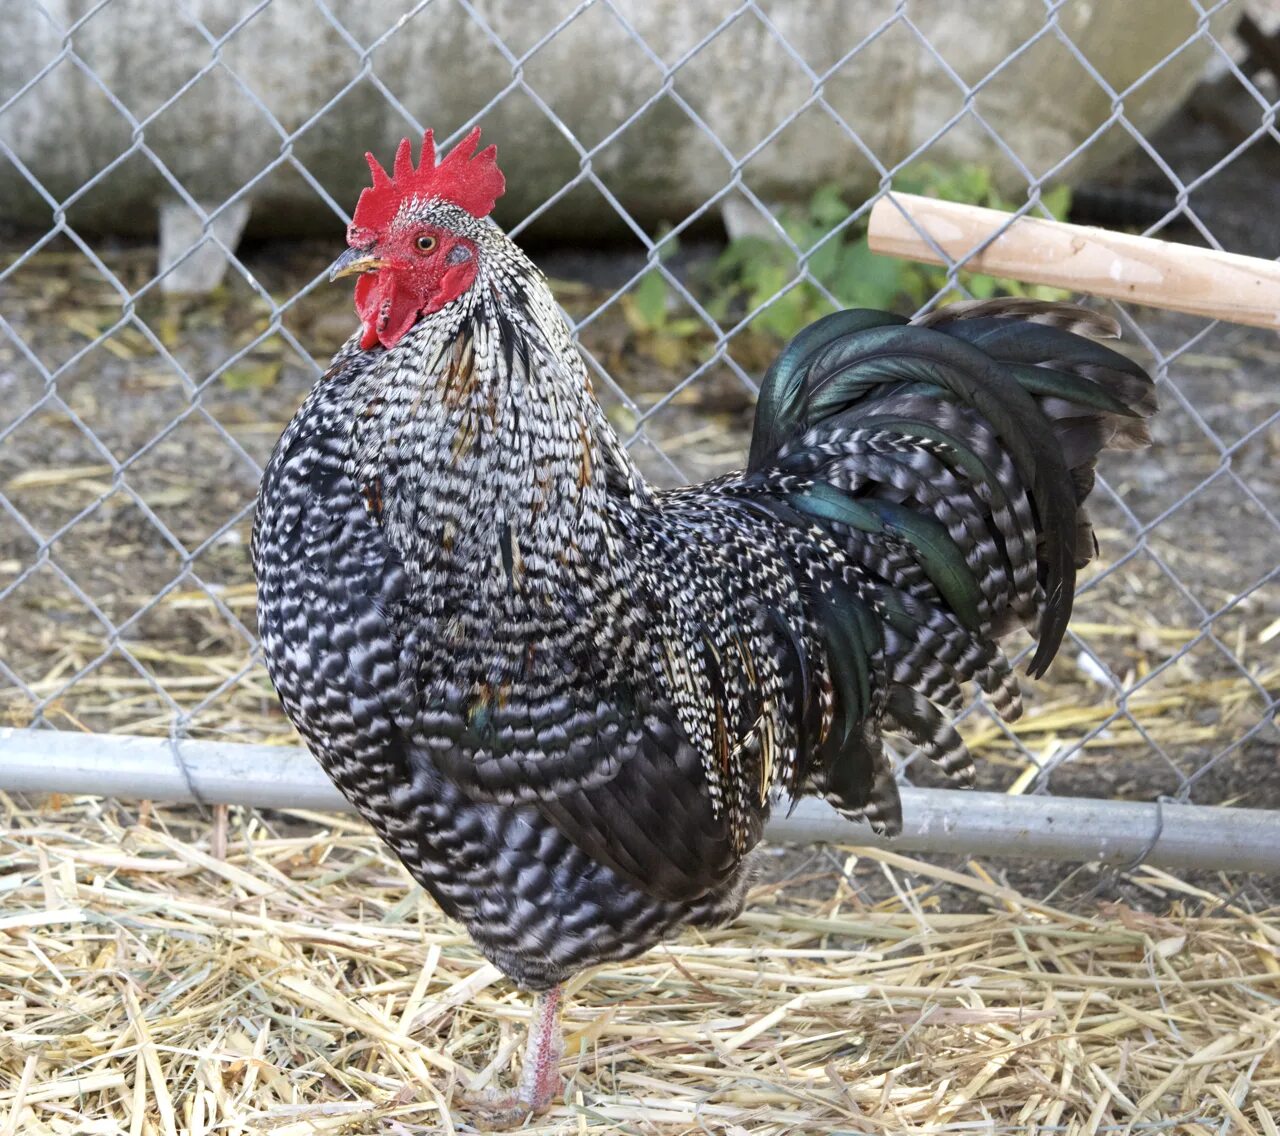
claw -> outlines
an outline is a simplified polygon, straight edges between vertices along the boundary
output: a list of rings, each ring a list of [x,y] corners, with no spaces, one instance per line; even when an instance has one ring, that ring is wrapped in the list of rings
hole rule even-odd
[[[492,1090],[479,1092],[464,1092],[455,1097],[460,1111],[467,1113],[481,1131],[504,1132],[519,1128],[531,1117],[540,1116],[548,1110],[554,1100],[554,1095],[544,1103],[524,1099],[522,1093],[503,1093]]]
[[[520,1127],[528,1117],[544,1115],[562,1092],[564,1083],[559,1071],[563,1050],[563,1035],[560,1023],[562,988],[556,987],[537,995],[527,1036],[524,1062],[519,1088],[515,1093],[505,1094],[489,1091],[476,1093],[463,1091],[457,1098],[463,1110],[474,1114],[478,1123],[487,1131],[506,1131]]]

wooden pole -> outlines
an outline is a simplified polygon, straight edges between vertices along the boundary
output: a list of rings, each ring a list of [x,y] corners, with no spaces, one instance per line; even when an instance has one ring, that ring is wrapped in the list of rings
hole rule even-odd
[[[869,218],[869,245],[876,253],[937,264],[960,263],[964,269],[1258,327],[1280,329],[1280,262],[1033,217],[1012,218],[1002,211],[907,194],[889,194],[875,204]]]

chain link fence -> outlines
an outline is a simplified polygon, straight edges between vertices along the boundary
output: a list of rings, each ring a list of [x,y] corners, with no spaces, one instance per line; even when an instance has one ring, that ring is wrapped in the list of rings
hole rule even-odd
[[[1276,256],[1276,47],[1266,6],[1169,0],[1132,45],[1089,29],[1091,5],[1044,0],[1001,19],[1001,58],[978,66],[993,13],[906,0],[827,10],[816,33],[799,34],[793,8],[761,2],[682,7],[602,1],[526,6],[426,0],[377,26],[387,6],[265,0],[254,5],[10,2],[11,28],[0,70],[0,220],[8,220],[0,279],[0,723],[67,730],[242,742],[290,740],[256,655],[248,535],[256,479],[278,431],[352,325],[348,299],[323,285],[359,183],[362,152],[432,125],[451,142],[477,122],[500,144],[513,191],[501,220],[540,247],[577,232],[600,235],[593,255],[548,248],[544,257],[614,421],[653,475],[673,481],[728,469],[745,455],[751,401],[783,316],[848,303],[848,289],[828,269],[833,257],[858,264],[867,210],[895,185],[961,168],[1018,214],[1048,214],[1056,186],[1074,184],[1074,215],[1246,253]],[[1129,344],[1158,374],[1162,404],[1153,451],[1104,461],[1095,512],[1102,557],[1083,580],[1076,619],[1060,659],[1013,727],[977,702],[964,723],[989,789],[1280,808],[1276,722],[1280,645],[1280,391],[1274,335],[1144,310],[1116,309]],[[913,304],[999,285],[967,273],[963,261],[938,274],[906,277]],[[738,251],[767,247],[764,281],[734,275],[713,231],[723,218]],[[149,28],[173,67],[119,58],[122,29]],[[282,95],[277,71],[308,73],[308,97]],[[191,109],[208,109],[210,132],[181,138],[173,125],[203,122]],[[176,287],[226,272],[210,293],[180,296]],[[128,238],[161,219],[162,249]],[[883,100],[884,91],[928,91],[913,107]],[[469,79],[461,95],[446,87],[458,56]],[[903,777],[926,786],[930,775],[906,754]],[[284,244],[289,231],[326,232],[326,240]],[[563,86],[580,60],[589,90]],[[444,53],[409,68],[420,45]]]
[[[499,146],[510,187],[497,216],[549,273],[613,422],[648,475],[667,484],[717,475],[744,460],[758,380],[788,332],[834,305],[919,307],[1018,287],[953,262],[928,271],[870,257],[864,235],[870,207],[895,188],[1089,222],[1267,257],[1280,257],[1280,2],[1021,0],[970,6],[949,0],[712,1],[550,0],[0,0],[0,703],[0,788],[18,765],[59,767],[43,788],[81,788],[63,770],[97,768],[99,790],[136,791],[163,759],[167,799],[252,778],[295,743],[257,657],[249,536],[256,485],[276,437],[354,324],[349,290],[325,283],[372,151],[387,162],[398,139],[432,126],[447,145],[478,123]],[[687,941],[575,990],[583,1030],[573,1130],[1034,1132],[1274,1132],[1276,890],[1268,878],[1201,874],[1229,844],[1265,846],[1280,812],[1280,347],[1273,332],[1111,304],[1130,350],[1157,375],[1161,406],[1150,451],[1106,456],[1091,507],[1101,555],[1082,577],[1074,619],[1060,657],[1007,726],[979,699],[962,718],[987,793],[956,806],[918,755],[901,754],[907,817],[953,837],[938,862],[831,846],[772,852],[763,893],[785,880],[786,905],[765,903],[722,939]],[[289,822],[334,800],[311,760],[291,751],[255,798],[239,834],[186,808],[142,812],[94,799],[28,809],[2,792],[0,1133],[352,1127],[424,1133],[453,1064],[485,1078],[506,1064],[513,1002],[433,906],[406,890],[388,851],[365,829]],[[1007,864],[952,870],[949,858],[1005,851],[1054,808],[1057,846],[1088,839],[1133,853],[1132,873]],[[1243,806],[1233,822],[1181,804]]]

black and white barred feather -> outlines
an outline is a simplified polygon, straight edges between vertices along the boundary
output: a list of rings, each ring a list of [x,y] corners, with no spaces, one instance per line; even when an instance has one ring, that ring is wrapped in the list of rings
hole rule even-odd
[[[1141,445],[1154,403],[1150,379],[1131,361],[1086,337],[1113,334],[1110,323],[1081,308],[1016,301],[951,306],[913,323],[881,312],[841,312],[809,328],[785,349],[764,381],[747,468],[702,485],[662,492],[645,485],[594,398],[586,369],[542,276],[496,227],[444,202],[412,202],[412,209],[476,242],[476,283],[386,351],[348,343],[281,438],[263,481],[254,535],[260,626],[268,668],[287,712],[325,768],[423,884],[509,976],[543,988],[594,962],[630,957],[687,923],[725,920],[740,907],[750,851],[780,797],[813,793],[891,833],[902,818],[882,735],[899,734],[961,782],[972,779],[971,760],[948,718],[974,683],[1008,719],[1019,713],[1018,687],[996,639],[1021,623],[1039,634],[1038,674],[1056,651],[1070,609],[1074,572],[1094,551],[1082,504],[1100,449]]]

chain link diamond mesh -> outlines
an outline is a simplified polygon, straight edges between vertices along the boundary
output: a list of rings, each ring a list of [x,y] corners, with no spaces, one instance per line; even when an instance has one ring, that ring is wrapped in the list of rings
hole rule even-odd
[[[812,260],[851,234],[897,178],[952,133],[965,132],[1017,187],[1015,215],[1048,213],[1041,198],[1093,148],[1123,136],[1161,192],[1147,234],[1177,231],[1217,248],[1219,224],[1199,202],[1238,175],[1241,157],[1278,143],[1274,81],[1247,67],[1226,32],[1239,5],[1187,0],[1195,27],[1185,40],[1124,86],[1112,85],[1070,34],[1069,0],[1046,0],[1034,33],[984,75],[969,74],[956,45],[934,43],[910,0],[881,4],[884,19],[818,65],[784,35],[773,4],[731,3],[689,20],[681,47],[647,43],[633,5],[607,0],[550,6],[517,36],[477,2],[424,0],[382,29],[325,0],[304,9],[349,51],[347,72],[329,76],[314,108],[281,108],[266,76],[238,65],[236,55],[275,0],[249,5],[227,26],[210,26],[197,3],[177,6],[176,26],[197,65],[174,90],[127,99],[98,76],[94,35],[127,0],[84,5],[69,22],[61,5],[30,4],[61,45],[0,96],[0,156],[51,220],[43,231],[6,240],[0,286],[0,718],[10,725],[252,741],[289,739],[256,655],[246,541],[256,479],[278,429],[351,320],[319,308],[324,260],[313,250],[236,244],[219,224],[283,178],[331,214],[335,248],[348,213],[304,156],[314,134],[352,96],[380,98],[398,114],[406,133],[422,131],[411,77],[383,67],[383,49],[444,10],[488,46],[484,74],[449,142],[508,102],[519,101],[549,142],[571,149],[577,169],[511,226],[517,238],[590,195],[606,204],[633,251],[618,257],[607,288],[565,291],[565,303],[602,394],[637,454],[667,479],[703,476],[734,463],[761,366],[740,348],[758,316],[791,290],[807,286],[837,303]],[[1280,416],[1272,336],[1117,307],[1127,338],[1154,364],[1163,403],[1154,451],[1105,463],[1097,491],[1103,565],[1087,576],[1063,658],[1033,695],[1026,719],[1008,728],[979,701],[966,715],[967,735],[986,762],[987,787],[1280,808],[1280,773],[1276,772],[1280,557]],[[751,175],[752,162],[816,115],[879,187],[810,248],[799,246]],[[5,128],[6,115],[63,67],[74,68],[128,129],[128,144],[70,190],[41,180]],[[1047,45],[1071,60],[1108,108],[1085,138],[1051,164],[1030,164],[991,122],[984,99]],[[956,87],[954,105],[916,145],[882,156],[828,96],[863,53],[888,47],[924,57]],[[1136,125],[1125,105],[1188,52],[1201,52],[1250,109],[1248,126],[1191,174],[1168,158],[1157,135]],[[711,194],[661,232],[637,216],[600,167],[611,148],[657,110],[672,115],[724,176]],[[191,191],[159,136],[168,113],[208,82],[239,104],[272,156],[213,205]],[[790,253],[793,268],[774,294],[726,316],[667,254],[679,237],[693,242],[730,202]],[[749,141],[724,138],[682,81],[692,67],[749,31],[798,93],[784,114]],[[558,37],[582,34],[584,51],[605,26],[629,44],[625,65],[652,77],[646,98],[577,133],[547,91],[539,54]],[[157,273],[151,251],[79,227],[76,216],[123,181],[149,179],[198,219],[199,238]],[[654,388],[617,374],[619,315],[648,274],[657,273],[702,347]],[[205,302],[163,296],[165,278],[211,248],[229,264],[229,282]],[[965,260],[949,262],[942,293],[966,288]],[[927,772],[908,754],[902,776],[927,784]]]

